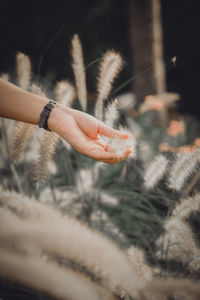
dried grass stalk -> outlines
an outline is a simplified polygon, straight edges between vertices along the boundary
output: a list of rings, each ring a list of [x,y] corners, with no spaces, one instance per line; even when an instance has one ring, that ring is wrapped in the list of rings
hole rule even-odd
[[[144,173],[144,187],[147,189],[151,189],[155,187],[155,186],[162,178],[167,169],[168,161],[163,155],[159,155],[155,157],[147,166]]]
[[[103,299],[108,300],[108,298],[103,296],[87,278],[79,273],[75,272],[70,269],[66,267],[62,267],[55,263],[51,261],[45,260],[45,258],[41,256],[22,255],[6,250],[0,249],[0,275],[8,279],[28,286],[39,291],[41,291],[51,295],[59,299],[74,300],[86,299],[85,300],[91,299],[98,300]]]
[[[175,190],[179,191],[184,185],[186,181],[196,170],[198,165],[199,155],[200,150],[198,148],[194,153],[180,154],[177,155],[177,158],[174,164],[173,164],[169,173],[168,180],[168,187]]]
[[[42,91],[41,87],[35,84],[32,84],[31,87],[31,92],[42,97],[47,98],[46,94]]]
[[[35,247],[40,249],[49,255],[66,259],[76,263],[93,274],[98,278],[100,278],[103,285],[112,290],[120,296],[123,291],[135,296],[138,289],[144,286],[145,282],[141,280],[131,266],[128,258],[121,250],[118,246],[98,232],[91,230],[85,225],[66,216],[62,216],[60,213],[37,202],[26,198],[19,199],[19,195],[16,201],[10,200],[14,198],[14,193],[10,197],[8,192],[5,200],[2,200],[4,196],[1,197],[1,201],[12,209],[17,211],[21,216],[27,219],[22,221],[18,220],[13,226],[14,217],[11,224],[9,217],[6,221],[6,215],[2,214],[0,230],[1,240],[6,236],[17,241],[17,243],[22,244],[26,241],[26,243],[35,245]]]
[[[60,138],[57,134],[52,132],[44,131],[43,134],[41,141],[39,152],[39,157],[36,163],[35,164],[33,171],[33,176],[35,180],[37,185],[48,182],[49,170],[48,165],[51,161],[54,154],[55,154],[57,145],[60,140]],[[34,84],[33,86],[32,84],[32,92],[46,98],[46,94],[42,92],[41,88]]]
[[[180,203],[178,203],[175,207],[172,212],[172,216],[177,218],[177,217],[182,219],[184,220],[188,220],[190,216],[190,214],[194,211],[200,211],[200,194],[198,194],[193,197],[190,197],[185,199],[181,199]]]
[[[11,150],[12,159],[16,162],[19,160],[22,154],[27,146],[34,128],[32,125],[23,123],[18,121],[17,123],[16,121],[16,129],[14,133],[15,134],[12,147]]]
[[[178,261],[183,262],[188,269],[192,271],[199,271],[200,267],[200,249],[197,245],[196,239],[194,234],[189,224],[183,220],[179,219],[180,218],[170,217],[166,222],[164,227],[166,232],[165,232],[164,236],[158,239],[157,244],[160,249],[157,253],[158,258],[163,258],[167,260],[171,260],[170,259]],[[162,257],[162,253],[166,253],[166,257]]]
[[[152,280],[153,278],[153,269],[146,263],[145,254],[142,249],[136,248],[138,247],[131,246],[127,251],[129,259],[131,263],[133,268],[137,273],[138,277],[141,278],[142,281],[148,282]]]
[[[111,127],[114,127],[114,125],[119,116],[118,103],[116,98],[115,100],[108,104],[105,111],[105,124],[106,124]]]
[[[6,81],[10,81],[9,80],[10,77],[8,73],[2,73],[0,76],[0,78]]]
[[[71,51],[72,57],[72,66],[75,78],[76,87],[77,89],[77,95],[82,108],[85,112],[87,109],[87,97],[86,80],[84,63],[82,47],[78,36],[79,35],[75,34],[72,40],[72,47]]]
[[[121,126],[118,130],[129,135],[129,138],[124,140],[117,137],[111,138],[113,139],[108,139],[106,140],[113,152],[118,156],[123,156],[127,149],[127,147],[131,147],[131,151],[132,151],[130,155],[129,154],[129,158],[135,156],[135,149],[136,141],[131,131],[128,129]]]
[[[31,77],[31,63],[30,58],[26,55],[20,52],[16,54],[16,63],[17,79],[19,84],[21,88],[25,89],[25,90],[29,88],[30,81]]]
[[[56,100],[63,105],[69,107],[71,107],[73,101],[75,97],[75,90],[72,84],[67,80],[63,80],[58,82],[57,83],[55,88],[55,92]]]
[[[28,143],[31,134],[33,129],[33,125],[23,123],[24,122],[19,122],[16,122],[16,130],[11,152],[12,152],[12,157],[14,161],[18,161],[25,149]],[[16,54],[16,62],[17,76],[18,82],[21,88],[26,89],[30,88],[29,87],[31,75],[31,63],[30,58],[26,55],[20,52]]]
[[[165,279],[155,280],[149,283],[147,287],[142,291],[141,292],[138,298],[140,300],[164,300],[171,299],[171,296],[175,296],[175,300],[200,300],[200,286],[198,282],[194,282],[189,280],[183,279],[167,278],[169,279]]]
[[[98,79],[97,86],[98,95],[95,110],[95,117],[96,117],[102,120],[103,116],[103,100],[107,99],[108,96],[112,88],[112,85],[114,80],[117,76],[122,67],[122,59],[120,54],[112,50],[108,50],[104,55],[100,64],[100,71]]]
[[[33,171],[33,176],[35,181],[37,185],[43,184],[47,182],[49,177],[49,169],[48,165],[51,161],[53,156],[56,152],[56,148],[60,140],[60,136],[55,133],[46,131],[43,134],[42,140],[40,146],[39,153],[39,157],[36,163],[35,164]]]

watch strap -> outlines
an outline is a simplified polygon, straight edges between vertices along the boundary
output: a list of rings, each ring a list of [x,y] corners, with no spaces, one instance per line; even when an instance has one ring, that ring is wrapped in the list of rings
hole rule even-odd
[[[38,122],[39,128],[44,128],[45,130],[50,131],[50,129],[48,127],[48,119],[50,114],[52,110],[55,106],[56,105],[56,101],[52,100],[50,100],[44,107],[42,113],[40,115],[39,124]]]

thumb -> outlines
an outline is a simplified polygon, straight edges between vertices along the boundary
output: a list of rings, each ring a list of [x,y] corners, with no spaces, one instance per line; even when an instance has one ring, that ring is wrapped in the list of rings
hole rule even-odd
[[[121,132],[112,128],[101,121],[99,119],[98,124],[98,134],[104,135],[105,136],[109,138],[113,138],[117,137],[121,139],[128,139],[130,137],[129,134],[125,133],[126,132]]]

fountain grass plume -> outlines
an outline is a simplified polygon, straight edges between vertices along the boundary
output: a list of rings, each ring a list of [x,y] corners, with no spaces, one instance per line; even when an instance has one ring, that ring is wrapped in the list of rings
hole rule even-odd
[[[97,90],[98,94],[97,99],[95,110],[95,117],[96,117],[102,120],[103,118],[103,102],[108,96],[112,88],[112,85],[114,80],[117,76],[122,67],[122,59],[121,55],[113,50],[108,50],[103,56],[100,64],[100,68],[99,75],[97,83]]]
[[[120,126],[118,130],[123,133],[127,133],[129,136],[129,138],[125,139],[126,140],[121,139],[117,136],[116,136],[111,139],[104,138],[113,152],[118,156],[123,156],[127,149],[127,147],[131,147],[131,153],[129,156],[129,158],[135,157],[135,150],[136,140],[134,137],[134,136],[130,130],[122,126]]]
[[[148,282],[152,280],[153,278],[153,269],[146,263],[145,254],[143,250],[138,248],[134,246],[131,246],[128,250],[127,252],[128,256],[133,268],[137,273],[138,277],[141,278],[142,281]]]
[[[48,165],[51,161],[53,157],[53,155],[56,153],[56,149],[60,140],[60,136],[53,132],[50,132],[44,131],[39,150],[39,156],[35,164],[33,171],[33,176],[37,186],[38,186],[47,182],[49,178],[49,169]]]
[[[111,127],[114,127],[115,123],[119,117],[119,111],[117,105],[118,107],[118,102],[116,98],[115,100],[114,100],[108,104],[105,110],[105,124],[106,124]]]
[[[16,122],[16,128],[14,132],[14,136],[13,143],[11,147],[11,151],[12,159],[16,162],[19,160],[27,146],[34,128],[32,125],[23,123],[24,122]]]
[[[46,98],[47,97],[45,93],[42,91],[41,87],[37,85],[34,83],[31,85],[31,92],[42,97]]]
[[[157,241],[157,245],[162,244],[161,249],[157,254],[159,257],[164,250],[167,254],[167,259],[172,259],[183,262],[191,272],[200,270],[200,249],[198,246],[197,238],[192,229],[188,221],[191,213],[194,211],[200,211],[200,195],[198,194],[193,197],[190,197],[186,199],[182,199],[174,208],[171,213],[171,217],[167,219],[164,226],[165,230],[165,234]]]
[[[62,80],[58,82],[57,81],[56,86],[54,90],[56,99],[56,100],[63,105],[69,107],[71,107],[73,101],[75,97],[75,90],[72,84],[67,80]]]
[[[200,300],[200,287],[199,282],[191,281],[193,280],[183,279],[169,278],[165,278],[163,279],[156,279],[152,281],[147,285],[145,289],[141,291],[138,297],[138,300],[166,300],[170,299],[173,295],[173,299],[180,300]]]
[[[53,132],[49,132],[45,130],[43,130],[43,134],[41,140],[39,151],[39,156],[34,166],[33,171],[33,177],[35,181],[37,186],[39,186],[39,185],[47,182],[49,177],[49,171],[48,164],[51,162],[52,158],[56,151],[56,148],[60,140],[60,138],[57,134]],[[47,98],[45,94],[41,89],[41,88],[36,85],[32,85],[32,92],[43,97]]]
[[[185,199],[181,199],[180,201],[175,207],[172,211],[172,216],[174,217],[178,217],[185,220],[189,220],[188,219],[190,215],[193,211],[200,211],[200,194],[198,194],[192,197],[189,197]]]
[[[1,195],[0,202],[7,207],[18,214],[22,219],[13,219],[11,223],[7,215],[2,214],[0,230],[1,240],[5,237],[9,237],[10,240],[15,239],[20,246],[24,243],[33,245],[47,255],[59,257],[71,261],[87,270],[99,278],[102,285],[119,295],[124,291],[132,296],[136,295],[138,289],[143,287],[145,282],[138,278],[136,271],[132,267],[126,254],[116,245],[110,240],[97,231],[89,229],[86,225],[61,214],[57,211],[36,201],[23,197],[17,196],[17,200],[13,201],[15,194],[9,195],[9,192],[5,192],[5,200],[3,194]]]
[[[72,40],[72,46],[71,50],[72,60],[72,66],[74,74],[76,87],[77,91],[77,95],[83,111],[86,111],[87,109],[87,96],[86,81],[85,68],[84,64],[83,53],[81,43],[77,34],[75,34]]]
[[[12,147],[11,151],[13,160],[18,161],[27,145],[28,141],[33,129],[32,125],[17,121],[16,124],[16,130],[14,133],[14,138]],[[20,52],[16,54],[16,63],[17,79],[20,86],[22,88],[26,90],[29,88],[31,76],[31,63],[30,58],[26,55]]]
[[[167,169],[168,163],[168,161],[166,157],[162,155],[159,155],[155,157],[154,158],[147,166],[144,173],[144,186],[146,189],[150,189],[154,188],[157,183],[161,180]]]
[[[112,300],[103,289],[92,282],[87,277],[80,273],[73,270],[66,266],[61,266],[49,259],[45,259],[44,255],[36,256],[30,254],[22,255],[14,251],[10,251],[0,248],[0,275],[7,279],[24,285],[42,292],[44,292],[59,299],[74,300],[84,299],[85,300],[91,299],[98,300]]]
[[[14,131],[14,135],[13,144],[11,150],[12,159],[16,162],[19,160],[26,148],[30,140],[30,138],[35,128],[35,126],[18,121],[16,123],[16,130]],[[40,96],[45,97],[45,94],[41,91],[40,87],[34,84],[31,87],[31,92]]]
[[[192,176],[195,172],[197,169],[199,162],[199,157],[200,149],[197,149],[196,151],[192,153],[180,154],[176,155],[176,159],[174,163],[172,165],[168,174],[168,187],[175,190],[179,191],[184,185],[188,178]]]
[[[9,81],[10,77],[8,73],[2,73],[0,76],[0,78],[6,81]]]
[[[16,64],[17,80],[21,88],[27,90],[29,87],[31,76],[31,63],[30,58],[26,55],[20,52],[19,51],[16,55]]]
[[[193,232],[191,227],[187,221],[180,215],[176,214],[176,216],[172,216],[165,221],[164,227],[165,231],[164,235],[159,238],[156,243],[158,247],[158,250],[156,254],[159,259],[172,260],[178,261],[183,263],[187,269],[188,269],[192,272],[195,271],[195,272],[200,270],[200,249],[197,244],[197,240]],[[163,253],[167,254],[163,258]]]

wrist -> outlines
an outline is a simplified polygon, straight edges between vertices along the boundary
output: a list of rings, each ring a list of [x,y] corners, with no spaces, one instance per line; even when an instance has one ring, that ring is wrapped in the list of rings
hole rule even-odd
[[[40,115],[39,124],[38,122],[39,128],[44,128],[46,130],[50,131],[50,129],[48,127],[48,120],[51,113],[56,104],[56,101],[52,100],[50,100],[44,107],[42,113]]]
[[[58,104],[56,104],[54,108],[52,110],[50,114],[47,122],[49,130],[52,131],[56,132],[59,124],[62,118],[63,114],[66,116],[70,114],[71,114],[71,109],[63,106],[64,105]]]

